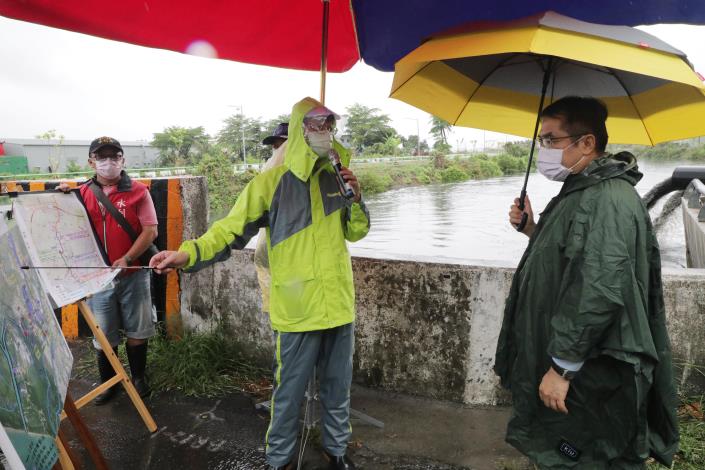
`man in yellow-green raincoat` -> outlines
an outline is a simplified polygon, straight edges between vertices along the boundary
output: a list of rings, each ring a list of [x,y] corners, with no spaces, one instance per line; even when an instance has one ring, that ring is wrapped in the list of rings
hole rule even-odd
[[[289,125],[285,163],[258,174],[245,188],[227,217],[217,222],[200,238],[184,242],[175,253],[166,251],[154,256],[150,264],[160,272],[174,267],[192,272],[228,258],[232,249],[242,249],[260,228],[266,228],[267,248],[271,275],[270,320],[276,335],[276,354],[275,386],[271,403],[271,420],[266,439],[267,463],[273,468],[292,468],[300,406],[313,368],[317,363],[323,412],[322,421],[323,445],[331,469],[355,469],[345,452],[351,432],[349,420],[349,396],[352,373],[353,331],[355,298],[351,262],[346,242],[361,240],[369,231],[370,221],[355,175],[345,167],[349,164],[349,153],[333,137],[337,116],[314,99],[307,98],[294,105]],[[329,155],[337,152],[343,165],[341,175],[352,187],[355,196],[348,200],[342,196]]]

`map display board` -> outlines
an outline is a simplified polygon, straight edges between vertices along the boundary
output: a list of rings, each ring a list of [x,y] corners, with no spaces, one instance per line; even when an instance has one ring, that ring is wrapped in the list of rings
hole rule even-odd
[[[23,237],[26,242],[31,261],[28,265],[46,267],[69,267],[69,269],[40,269],[38,272],[46,290],[57,307],[73,303],[106,287],[120,271],[115,269],[109,269],[102,257],[98,244],[85,209],[75,191],[67,194],[57,191],[52,192],[22,193],[14,200],[14,214]],[[89,267],[102,267],[106,269],[71,269],[72,266]]]
[[[0,324],[0,446],[11,469],[43,470],[52,468],[58,456],[55,442],[73,361],[72,356],[36,271],[19,269],[24,265],[31,264],[27,248],[16,224],[2,216],[0,222]]]

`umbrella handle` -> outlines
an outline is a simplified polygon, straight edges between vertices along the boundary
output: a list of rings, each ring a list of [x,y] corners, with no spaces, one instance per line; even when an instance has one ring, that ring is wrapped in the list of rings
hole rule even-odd
[[[522,217],[520,223],[515,226],[516,230],[519,232],[523,232],[528,222],[528,213],[522,213]],[[525,201],[526,191],[523,189],[519,198],[519,203],[518,208],[523,211],[525,207]]]

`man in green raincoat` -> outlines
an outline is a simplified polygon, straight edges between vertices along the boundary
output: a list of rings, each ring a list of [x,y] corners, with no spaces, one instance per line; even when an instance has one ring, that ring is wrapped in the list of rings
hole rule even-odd
[[[559,194],[551,200],[535,225],[528,197],[525,212],[530,220],[523,231],[531,240],[514,276],[506,307],[496,353],[495,370],[504,386],[510,389],[514,405],[506,436],[507,441],[543,469],[644,469],[644,461],[651,456],[669,467],[678,445],[675,390],[672,374],[671,351],[665,323],[658,244],[648,213],[634,187],[641,177],[634,156],[626,152],[607,155],[606,106],[593,98],[565,97],[543,109],[537,164],[539,171],[550,179],[564,182]],[[517,225],[523,216],[516,199],[510,213],[510,223]]]
[[[323,444],[331,470],[355,469],[345,452],[351,433],[349,420],[350,388],[352,376],[353,330],[355,300],[351,261],[346,242],[361,240],[370,228],[369,215],[362,199],[357,179],[348,168],[349,154],[333,137],[337,116],[314,99],[307,98],[294,105],[288,129],[288,142],[283,164],[260,173],[245,187],[228,216],[217,222],[200,238],[184,242],[176,252],[165,251],[154,256],[149,264],[161,272],[167,272],[173,268],[195,271],[228,258],[232,249],[242,249],[260,228],[265,228],[271,283],[269,310],[272,327],[276,334],[275,355],[276,359],[275,386],[271,403],[271,419],[266,438],[266,458],[272,469],[293,469],[300,408],[307,384],[316,363],[320,387],[319,394],[323,409],[322,424]],[[352,199],[344,199],[329,156],[338,154],[342,163],[341,177],[352,187]]]

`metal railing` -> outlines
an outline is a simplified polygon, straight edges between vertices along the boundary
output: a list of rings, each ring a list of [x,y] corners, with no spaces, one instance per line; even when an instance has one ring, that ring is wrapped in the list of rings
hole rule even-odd
[[[705,222],[705,184],[698,179],[693,179],[684,191],[683,197],[687,202],[687,207],[691,209],[699,209],[698,216],[698,222]]]

